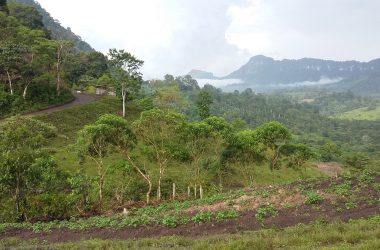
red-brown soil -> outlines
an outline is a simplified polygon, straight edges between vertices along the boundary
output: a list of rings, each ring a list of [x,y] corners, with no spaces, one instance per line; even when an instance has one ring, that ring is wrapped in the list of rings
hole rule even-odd
[[[0,234],[0,240],[11,237],[16,237],[23,240],[37,239],[55,243],[58,242],[67,242],[88,239],[134,239],[167,236],[175,235],[189,237],[199,237],[209,235],[232,233],[236,233],[240,231],[252,231],[264,228],[283,228],[301,223],[307,224],[319,220],[332,222],[338,220],[345,221],[358,218],[366,218],[380,213],[380,206],[378,202],[368,202],[379,199],[379,194],[372,186],[366,186],[361,188],[357,194],[357,207],[348,209],[344,206],[346,201],[344,197],[340,198],[333,204],[330,199],[326,198],[321,204],[315,205],[306,205],[302,204],[292,208],[282,208],[278,210],[278,216],[266,218],[261,224],[255,217],[255,211],[254,204],[248,203],[252,206],[252,210],[242,210],[239,214],[238,218],[224,221],[215,221],[204,223],[191,223],[173,228],[158,225],[154,226],[142,226],[135,228],[111,229],[113,228],[93,229],[85,231],[74,231],[59,229],[54,229],[50,232],[46,233],[34,233],[30,230],[24,229],[14,229]],[[330,181],[315,184],[315,188],[327,187],[340,183],[340,180]],[[356,180],[353,186],[357,186],[358,182]],[[377,183],[379,183],[380,178],[376,178]],[[243,201],[247,198],[238,198]]]

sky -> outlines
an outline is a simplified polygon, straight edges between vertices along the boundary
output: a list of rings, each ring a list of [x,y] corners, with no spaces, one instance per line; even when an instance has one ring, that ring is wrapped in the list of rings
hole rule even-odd
[[[379,30],[380,16],[377,12],[380,8],[380,1],[376,0],[175,0],[69,0],[62,1],[51,0],[37,0],[54,18],[59,20],[64,27],[68,27],[97,50],[107,54],[109,48],[125,49],[146,62],[142,70],[145,78],[161,78],[164,74],[184,75],[194,68],[211,72],[218,76],[226,76],[247,62],[252,55],[264,55],[279,59],[298,59],[306,57],[337,60],[352,60],[367,61],[380,57],[380,34]]]

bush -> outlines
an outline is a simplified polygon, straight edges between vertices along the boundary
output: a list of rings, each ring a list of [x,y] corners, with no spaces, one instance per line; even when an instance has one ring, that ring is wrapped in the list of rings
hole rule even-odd
[[[314,204],[320,204],[323,200],[323,199],[318,193],[311,191],[312,192],[308,192],[306,197],[305,204],[309,204],[307,205]]]
[[[223,210],[225,211],[218,212],[216,216],[216,219],[219,221],[224,220],[237,218],[238,215],[236,211],[232,210]]]
[[[198,223],[210,221],[212,220],[213,214],[212,212],[202,212],[200,213],[199,213],[194,216],[193,216],[191,220],[194,222]]]
[[[273,216],[273,217],[278,215],[278,212],[276,208],[275,208],[273,204],[270,204],[259,207],[256,211],[256,212],[255,216],[257,220],[261,221],[268,216]]]

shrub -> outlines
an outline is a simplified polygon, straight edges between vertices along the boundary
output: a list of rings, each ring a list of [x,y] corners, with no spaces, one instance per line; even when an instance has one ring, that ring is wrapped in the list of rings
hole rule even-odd
[[[223,210],[225,211],[221,211],[217,213],[216,218],[219,221],[224,220],[237,218],[238,215],[236,211],[232,210]]]
[[[212,212],[201,212],[203,213],[199,213],[194,216],[193,216],[191,220],[194,222],[198,223],[210,221],[212,220],[213,214]]]
[[[277,210],[274,206],[273,204],[270,204],[259,207],[256,211],[256,212],[255,216],[257,220],[261,221],[268,216],[273,216],[273,217],[278,215],[278,211]]]
[[[314,204],[320,204],[323,200],[323,199],[318,193],[311,191],[312,192],[308,192],[306,197],[305,204],[309,204],[307,205]]]
[[[177,217],[173,216],[167,216],[162,220],[162,224],[169,227],[175,227],[179,224],[178,219]]]

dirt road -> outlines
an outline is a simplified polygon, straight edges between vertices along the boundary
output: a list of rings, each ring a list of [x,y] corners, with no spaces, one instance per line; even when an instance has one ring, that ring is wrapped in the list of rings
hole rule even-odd
[[[26,114],[28,116],[32,116],[51,113],[58,111],[67,109],[86,104],[94,101],[100,98],[101,98],[101,96],[91,95],[92,94],[78,93],[74,93],[74,95],[75,99],[71,102],[65,104],[52,107],[42,110]]]

